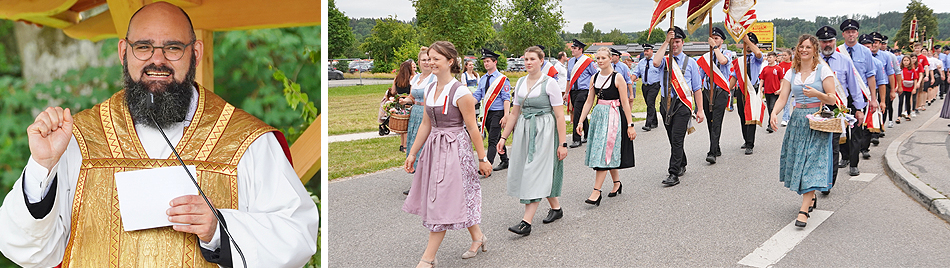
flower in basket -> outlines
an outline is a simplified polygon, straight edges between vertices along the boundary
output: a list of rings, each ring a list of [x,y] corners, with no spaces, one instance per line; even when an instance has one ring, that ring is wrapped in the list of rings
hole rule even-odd
[[[405,115],[409,114],[409,110],[406,107],[406,106],[394,101],[395,102],[390,102],[386,104],[385,105],[385,109],[386,109],[389,116],[396,115]]]

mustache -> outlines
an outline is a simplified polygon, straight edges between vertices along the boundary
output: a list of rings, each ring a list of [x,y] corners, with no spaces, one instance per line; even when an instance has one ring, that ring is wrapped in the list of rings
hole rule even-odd
[[[143,74],[145,74],[150,71],[159,72],[164,72],[168,73],[172,76],[174,76],[174,70],[164,65],[159,66],[154,64],[155,63],[151,63],[143,68],[142,73]]]

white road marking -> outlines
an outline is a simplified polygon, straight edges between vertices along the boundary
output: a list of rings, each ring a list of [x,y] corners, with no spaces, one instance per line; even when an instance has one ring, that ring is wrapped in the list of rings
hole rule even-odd
[[[794,220],[783,228],[751,253],[738,262],[737,264],[755,267],[767,267],[773,265],[779,261],[798,244],[802,241],[816,228],[833,214],[833,211],[819,210],[813,210],[805,228],[799,228],[794,225]]]
[[[850,181],[856,181],[869,182],[875,178],[879,174],[869,173],[863,173],[858,176],[854,176],[850,178]]]

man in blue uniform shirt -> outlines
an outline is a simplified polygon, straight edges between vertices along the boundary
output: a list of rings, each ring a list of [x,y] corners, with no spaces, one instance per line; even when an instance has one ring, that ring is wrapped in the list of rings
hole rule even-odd
[[[708,126],[710,139],[710,148],[707,154],[706,161],[712,164],[716,163],[717,157],[721,156],[720,141],[722,122],[730,94],[729,89],[716,86],[714,82],[711,90],[708,76],[706,72],[702,71],[700,75],[702,82],[704,100],[705,114]],[[711,60],[715,68],[718,68],[719,72],[723,74],[725,81],[729,81],[731,75],[730,71],[732,67],[731,60],[735,53],[723,46],[725,35],[724,31],[718,27],[713,27],[712,32],[709,37],[709,44],[713,51],[713,56]],[[706,70],[710,66],[700,66],[701,70]]]
[[[683,89],[686,94],[693,93],[693,102],[697,108],[695,115],[698,123],[702,123],[704,116],[702,94],[696,94],[701,88],[700,70],[695,60],[683,53],[683,40],[686,36],[682,29],[674,26],[668,32],[664,42],[653,56],[653,67],[664,69],[664,81],[660,86],[661,105],[660,110],[664,120],[664,124],[671,147],[671,154],[668,169],[669,176],[661,182],[667,186],[674,186],[679,184],[679,177],[683,176],[686,170],[687,161],[684,149],[684,140],[690,125],[689,121],[693,115],[691,108],[685,104],[685,100],[673,90],[667,90],[673,86],[668,84],[670,81],[668,75],[671,69],[667,65],[664,59],[668,47],[670,47],[670,54],[674,64],[678,64],[688,87]]]
[[[498,79],[506,77],[497,70],[497,60],[501,56],[490,50],[484,49],[482,58],[483,64],[486,69],[486,74],[481,77],[479,81],[479,87],[473,95],[480,104],[483,97],[487,96],[491,97],[493,93],[498,93],[486,111],[483,127],[488,134],[488,150],[487,155],[489,162],[493,163],[497,149],[497,144],[500,139],[501,125],[501,120],[507,115],[511,98],[510,93],[510,84],[507,79],[501,84],[492,84]],[[504,169],[508,167],[508,158],[506,153],[498,153],[501,161],[494,169],[496,171]]]
[[[850,57],[854,66],[860,75],[864,75],[865,79],[861,81],[870,89],[876,87],[875,68],[870,49],[858,44],[859,30],[860,26],[858,22],[852,19],[846,19],[839,27],[843,34],[845,41],[842,45],[838,46],[839,51],[843,54]],[[850,166],[849,175],[856,176],[860,174],[857,166],[860,159],[850,156],[856,156],[860,153],[868,149],[870,145],[870,133],[863,124],[863,121],[859,121],[856,125],[852,132],[851,139],[848,140],[849,146],[843,147],[842,150],[847,150],[847,154],[842,154],[842,159],[848,159]],[[864,111],[866,115],[870,111],[878,109],[877,92],[871,89],[866,103],[870,106],[870,110]],[[865,153],[863,157],[869,159],[870,155]],[[854,148],[859,152],[853,152]]]
[[[573,38],[573,43],[571,47],[572,58],[568,60],[568,78],[567,93],[564,97],[564,101],[569,101],[573,107],[572,119],[571,121],[575,126],[581,122],[580,116],[587,99],[591,79],[598,71],[592,59],[584,55],[583,52],[586,45],[578,40]],[[572,149],[578,147],[587,140],[586,138],[589,128],[588,121],[585,117],[583,120],[583,136],[575,131],[572,136],[573,142],[570,146]],[[578,65],[576,69],[575,71],[575,65]],[[582,66],[586,64],[586,67]]]
[[[653,66],[652,62],[653,54],[653,46],[650,44],[643,44],[643,57],[638,63],[633,73],[635,77],[634,80],[641,80],[641,90],[646,106],[646,119],[642,128],[646,132],[658,127],[656,104],[656,98],[659,93],[660,88],[661,70]]]
[[[875,75],[877,81],[880,83],[882,79],[885,83],[883,88],[879,88],[877,94],[880,109],[884,114],[887,109],[893,109],[890,104],[892,104],[890,94],[897,82],[893,55],[886,51],[881,50],[883,37],[879,32],[871,32],[862,41],[870,43],[862,43],[871,50],[873,58],[881,62],[883,68],[883,72]],[[879,133],[871,133],[871,138],[870,142],[875,145],[879,145],[879,138],[883,136],[883,131]],[[885,118],[882,115],[882,120]]]
[[[747,83],[753,84],[753,88],[756,92],[751,93],[752,96],[758,96],[757,92],[760,90],[759,82],[759,76],[762,69],[762,64],[764,59],[760,49],[756,45],[758,41],[755,33],[749,32],[738,45],[745,56],[745,68],[747,77]],[[745,98],[743,93],[745,89],[738,89],[733,95],[735,96],[740,120],[741,130],[744,142],[740,148],[745,150],[745,155],[751,155],[753,152],[755,137],[756,124],[746,124],[747,120],[757,120],[750,118],[745,118]],[[746,79],[745,77],[739,77],[733,70],[730,80],[730,86],[734,88],[737,84],[736,79]],[[749,109],[756,109],[756,107],[752,107]]]
[[[845,96],[840,97],[848,100],[849,113],[855,116],[859,123],[864,121],[864,114],[863,110],[867,105],[858,84],[865,82],[863,77],[854,77],[851,69],[854,68],[851,60],[845,55],[836,51],[835,47],[836,43],[836,31],[832,28],[828,26],[824,26],[817,31],[816,36],[820,42],[820,50],[822,58],[835,73],[838,81],[845,90]],[[850,142],[853,139],[860,134],[852,130],[858,127],[856,122],[855,126],[848,130],[851,135],[848,142],[843,146],[855,146],[852,151],[855,153],[850,157],[857,160],[857,148],[856,143]],[[838,159],[842,146],[833,146],[833,159]],[[838,172],[838,168],[833,168],[833,184],[835,183]],[[841,133],[834,133],[832,141],[837,141],[841,138]],[[856,162],[852,167],[852,171],[857,171]],[[842,164],[849,165],[843,159]],[[827,194],[831,191],[826,191],[822,194]],[[839,168],[844,166],[838,165]]]
[[[630,76],[630,71],[625,63],[620,62],[620,58],[622,54],[620,51],[614,48],[610,48],[610,56],[612,67],[619,75],[623,76],[626,83],[627,83],[628,95],[628,100],[632,107],[633,98],[635,90],[636,90],[633,86],[633,82]]]

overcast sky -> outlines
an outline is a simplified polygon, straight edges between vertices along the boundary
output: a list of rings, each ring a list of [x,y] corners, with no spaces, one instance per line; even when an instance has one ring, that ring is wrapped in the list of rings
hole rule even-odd
[[[648,26],[655,4],[653,0],[562,0],[561,4],[564,16],[568,22],[565,31],[579,33],[586,22],[592,22],[596,28],[606,32],[617,27],[624,32],[633,32],[645,30]],[[909,0],[759,0],[756,6],[758,20],[768,20],[776,18],[789,18],[796,17],[813,21],[816,15],[828,17],[844,15],[861,14],[872,16],[891,11],[905,12]],[[351,18],[371,17],[378,18],[393,15],[400,20],[410,20],[416,15],[410,0],[344,0],[335,2],[337,8]],[[936,13],[950,12],[950,1],[942,0],[923,0],[922,2]],[[676,25],[684,27],[688,3],[676,9]],[[721,1],[714,9],[713,18],[715,22],[721,22],[724,17]],[[667,29],[669,21],[658,23]],[[498,0],[504,3],[508,0]]]

